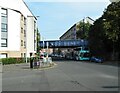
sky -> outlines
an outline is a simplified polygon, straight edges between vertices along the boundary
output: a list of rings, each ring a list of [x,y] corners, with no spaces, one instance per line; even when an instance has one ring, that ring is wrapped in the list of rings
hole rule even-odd
[[[76,0],[24,0],[27,5],[32,12],[35,16],[40,16],[37,19],[38,28],[40,32],[41,36],[41,39],[48,40],[57,40],[72,26],[76,23],[82,20],[84,19],[82,18],[88,17],[88,16],[94,20],[95,20],[102,16],[103,12],[107,7],[110,3],[109,0]]]

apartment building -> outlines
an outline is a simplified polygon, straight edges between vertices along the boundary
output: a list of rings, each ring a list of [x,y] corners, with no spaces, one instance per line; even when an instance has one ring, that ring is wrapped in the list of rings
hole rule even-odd
[[[36,18],[30,10],[23,0],[0,0],[0,30],[1,28],[0,35],[0,58],[13,57],[29,57],[30,55],[30,53],[36,53],[37,41],[36,37],[37,33],[37,20]]]
[[[108,0],[111,2],[119,2],[120,0]]]
[[[80,21],[76,23],[65,32],[60,38],[60,40],[73,40],[80,39],[77,34],[79,33],[79,30],[77,26],[78,26],[80,22],[86,23],[89,22],[87,23],[93,24],[94,22],[94,20],[89,17],[87,17],[85,18]],[[62,48],[60,49],[62,54],[65,55],[67,55],[64,53],[72,52],[73,50],[73,48]],[[82,24],[81,29],[83,26]]]
[[[94,22],[94,20],[89,17],[87,17],[82,20],[76,23],[65,32],[60,38],[60,40],[74,40],[78,39],[77,35],[78,29],[77,28],[77,24],[78,26],[80,22],[82,22],[87,23],[87,22],[91,24],[95,23]],[[82,26],[81,25],[81,27],[82,27]]]
[[[74,24],[70,29],[63,34],[60,38],[60,40],[72,40],[76,39],[76,24]]]

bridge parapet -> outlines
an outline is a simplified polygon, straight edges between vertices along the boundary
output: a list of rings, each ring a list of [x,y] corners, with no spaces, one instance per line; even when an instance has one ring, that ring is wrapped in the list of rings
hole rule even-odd
[[[68,48],[77,47],[84,46],[88,46],[88,41],[86,40],[53,40],[53,41],[40,41],[39,44],[42,49],[42,47],[46,48],[47,46],[47,42],[48,42],[48,47],[51,48]]]

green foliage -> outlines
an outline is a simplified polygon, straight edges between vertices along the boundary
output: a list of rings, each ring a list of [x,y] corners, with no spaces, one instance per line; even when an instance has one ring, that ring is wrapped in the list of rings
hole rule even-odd
[[[40,38],[40,34],[38,28],[37,30],[37,53],[39,53],[40,48],[39,44]]]
[[[89,36],[89,44],[91,52],[93,55],[100,56],[104,57],[106,59],[110,59],[111,57],[111,55],[113,55],[113,59],[115,55],[113,54],[117,54],[120,55],[120,41],[119,43],[120,39],[120,23],[119,25],[120,19],[120,2],[117,3],[111,3],[107,8],[102,16],[103,17],[101,17],[95,21],[93,26],[90,27]],[[118,56],[117,60],[119,58]]]
[[[116,3],[115,1],[114,3],[110,4],[104,13],[103,18],[104,20],[103,25],[104,23],[104,28],[106,33],[105,33],[108,38],[109,40],[110,38],[113,42],[117,42],[119,38],[120,32],[120,24],[119,26],[120,18],[120,2]]]
[[[1,58],[2,62],[3,65],[10,64],[15,64],[24,63],[25,62],[25,58],[3,58],[2,59]]]
[[[80,39],[88,39],[89,27],[90,29],[91,24],[89,23],[79,22],[81,23],[77,24],[77,37]]]
[[[104,55],[105,53],[103,52],[105,52],[104,48],[105,50],[104,46],[105,48],[104,44],[105,46],[105,41],[106,39],[104,35],[105,32],[104,32],[102,24],[102,20],[100,17],[99,19],[95,21],[93,26],[90,27],[89,36],[89,43],[90,49],[93,55],[99,56],[102,56],[103,55],[104,57],[103,53]],[[102,55],[99,55],[101,54],[102,54]]]

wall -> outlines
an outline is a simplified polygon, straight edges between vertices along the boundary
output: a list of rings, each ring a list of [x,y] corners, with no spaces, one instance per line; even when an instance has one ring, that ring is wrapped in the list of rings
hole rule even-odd
[[[26,41],[27,40],[26,44],[27,44],[27,55],[29,58],[29,53],[31,52],[35,53],[36,51],[34,49],[34,21],[36,21],[35,17],[34,16],[31,11],[30,11],[26,5],[23,1],[24,0],[0,0],[0,9],[1,7],[7,9],[8,9],[8,47],[0,47],[0,53],[9,53],[8,57],[12,57],[21,56],[21,53],[23,52],[25,53],[26,51],[21,51],[24,49],[21,49],[21,13],[27,20],[27,28],[25,29],[27,29],[26,33],[27,37]],[[0,34],[0,44],[1,42],[1,32]],[[0,21],[1,23],[1,19],[0,17]],[[1,24],[0,27],[1,29]],[[32,17],[29,17],[30,16]]]

